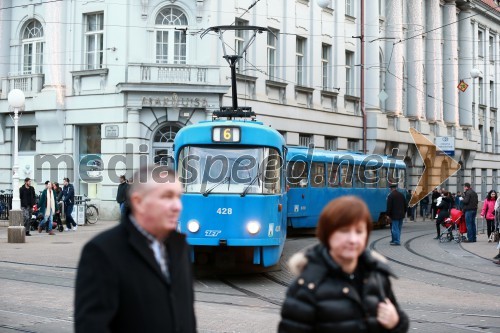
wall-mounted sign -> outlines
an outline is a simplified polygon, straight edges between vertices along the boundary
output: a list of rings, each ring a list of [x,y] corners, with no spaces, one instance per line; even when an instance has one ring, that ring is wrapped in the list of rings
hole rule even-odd
[[[119,129],[118,125],[106,125],[105,128],[105,137],[108,138],[115,138],[119,136]]]
[[[148,97],[146,96],[142,97],[142,106],[161,107],[189,107],[202,108],[207,107],[208,103],[206,98],[188,97],[179,97],[175,92],[171,96],[153,97]]]
[[[446,136],[448,137],[436,137],[435,142],[436,145],[441,151],[438,150],[437,153],[438,156],[442,156],[445,154],[449,156],[454,156],[455,154],[455,139],[454,137],[450,137]]]

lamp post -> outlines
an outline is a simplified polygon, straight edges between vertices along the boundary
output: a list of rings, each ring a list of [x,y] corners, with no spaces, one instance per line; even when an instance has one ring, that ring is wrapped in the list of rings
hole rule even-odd
[[[23,218],[20,205],[19,190],[19,172],[18,149],[18,127],[19,117],[18,113],[20,108],[25,104],[25,96],[22,90],[14,89],[8,93],[8,102],[14,111],[13,123],[14,121],[14,144],[12,184],[13,188],[12,209],[9,215],[8,240],[9,243],[21,243],[25,242],[25,228],[23,225]]]

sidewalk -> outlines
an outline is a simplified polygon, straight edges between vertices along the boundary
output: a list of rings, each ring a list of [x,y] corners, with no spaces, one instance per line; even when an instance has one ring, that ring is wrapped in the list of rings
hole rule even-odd
[[[107,221],[99,220],[95,225],[79,225],[77,231],[73,231],[63,232],[55,231],[55,235],[51,236],[44,232],[31,231],[32,236],[26,237],[26,243],[7,243],[7,233],[8,221],[1,220],[0,223],[0,261],[9,262],[17,262],[30,264],[45,265],[57,267],[63,267],[76,268],[79,260],[81,251],[85,243],[99,233],[112,227],[117,225],[118,221]]]

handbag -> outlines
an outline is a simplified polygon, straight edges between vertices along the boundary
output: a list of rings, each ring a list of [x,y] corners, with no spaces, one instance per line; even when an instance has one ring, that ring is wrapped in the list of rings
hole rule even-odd
[[[498,229],[493,232],[492,233],[490,237],[490,238],[493,237],[493,240],[492,241],[496,243],[499,242],[500,238],[500,235]]]

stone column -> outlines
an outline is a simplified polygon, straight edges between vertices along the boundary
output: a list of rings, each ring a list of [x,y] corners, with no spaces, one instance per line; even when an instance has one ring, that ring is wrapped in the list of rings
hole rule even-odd
[[[407,2],[408,30],[407,34],[409,38],[406,42],[408,51],[407,54],[408,88],[407,97],[407,117],[415,119],[423,118],[425,113],[424,108],[424,86],[423,59],[424,55],[423,48],[423,40],[421,36],[418,36],[424,32],[424,26],[422,26],[423,19],[422,15],[423,11],[423,0],[412,0]],[[410,38],[417,35],[418,37]]]
[[[442,82],[444,82],[444,93],[443,97],[444,105],[444,122],[450,125],[456,125],[458,118],[458,93],[459,91],[456,86],[459,82],[458,67],[458,28],[457,24],[452,24],[457,20],[455,0],[448,0],[444,7],[444,39],[444,48],[443,71]]]
[[[131,160],[133,166],[127,165],[127,175],[128,177],[132,174],[134,170],[139,168],[140,164],[140,157],[139,150],[141,141],[140,132],[140,113],[139,115],[140,107],[127,107],[128,116],[126,137],[126,144],[132,146],[132,149],[127,149],[126,153],[128,154],[132,151],[132,159],[128,158],[127,157],[127,161]]]
[[[386,102],[386,109],[387,113],[396,115],[401,114],[403,103],[403,43],[399,42],[403,38],[402,29],[402,0],[388,0],[386,3],[387,14],[386,33],[387,42],[385,48],[385,59],[388,64],[386,76],[385,90],[388,95]]]
[[[428,122],[433,122],[442,119],[442,66],[440,65],[442,57],[441,44],[441,37],[442,29],[438,29],[441,25],[441,19],[440,2],[438,1],[431,0],[426,2],[426,8],[427,12],[426,21],[426,31],[428,31],[426,41],[426,75],[427,87],[426,112]]]
[[[459,122],[460,126],[471,127],[473,123],[472,117],[473,113],[472,111],[473,95],[473,80],[470,76],[470,72],[473,64],[472,56],[473,52],[473,26],[470,17],[472,15],[470,5],[466,5],[462,7],[459,16],[459,46],[460,50],[459,55],[459,78],[464,79],[469,86],[465,92],[460,92],[459,97],[460,104],[459,113]]]
[[[379,5],[378,1],[365,1],[365,36],[364,40],[365,54],[365,110],[380,110],[380,103],[379,94],[382,88],[380,85],[380,62],[380,43],[376,36],[379,36]],[[366,89],[367,86],[371,89]]]

